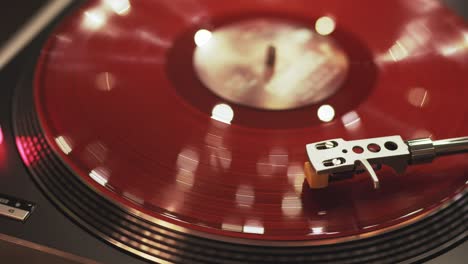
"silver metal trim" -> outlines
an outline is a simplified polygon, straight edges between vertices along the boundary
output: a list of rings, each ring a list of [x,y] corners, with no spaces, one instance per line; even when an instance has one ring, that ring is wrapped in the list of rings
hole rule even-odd
[[[413,164],[429,163],[433,161],[435,159],[436,155],[435,149],[432,140],[429,138],[422,138],[420,139],[408,140],[407,143],[409,147],[411,154],[411,158],[410,162]]]
[[[0,204],[0,215],[17,220],[23,221],[27,218],[30,213],[29,211],[24,210],[6,205],[4,204]]]
[[[468,137],[459,137],[461,138],[457,138],[438,140],[434,141],[433,143],[435,150],[437,156],[449,155],[454,154],[465,152],[468,152]]]

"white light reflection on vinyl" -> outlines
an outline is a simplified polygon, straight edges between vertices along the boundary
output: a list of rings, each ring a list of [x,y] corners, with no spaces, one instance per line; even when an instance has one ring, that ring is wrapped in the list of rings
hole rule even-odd
[[[287,169],[288,182],[293,185],[294,185],[295,182],[297,177],[304,178],[304,171],[302,163],[296,162],[294,162],[289,165]]]
[[[67,137],[63,136],[59,136],[55,138],[55,141],[58,146],[62,151],[63,153],[67,155],[72,152],[72,148],[70,139]]]
[[[408,93],[408,102],[412,105],[419,108],[423,108],[428,102],[428,92],[426,89],[419,87],[414,87],[416,88],[411,88]]]
[[[343,124],[347,130],[354,130],[360,127],[361,123],[361,119],[358,113],[354,111],[351,111],[342,116],[342,118],[341,119]]]
[[[463,192],[459,193],[453,198],[453,201],[457,201],[462,198],[464,194],[463,193]]]
[[[373,224],[375,225],[371,225],[363,227],[362,229],[368,229],[373,228],[379,226],[379,224]]]
[[[442,42],[442,41],[436,45],[438,50],[441,55],[447,58],[449,58],[457,60],[461,59],[464,63],[466,60],[466,56],[468,52],[468,32],[461,31],[459,37],[448,42]]]
[[[103,186],[104,186],[107,184],[110,174],[109,170],[108,170],[104,168],[100,167],[92,170],[91,171],[89,174],[90,177],[99,184]]]
[[[318,117],[321,121],[325,122],[329,122],[333,120],[335,116],[335,111],[333,107],[329,105],[324,105],[320,106],[317,112]]]
[[[176,176],[176,181],[179,186],[188,188],[192,188],[194,184],[194,176],[193,172],[187,171],[183,169],[179,169],[179,170]]]
[[[317,20],[315,26],[315,30],[321,35],[325,36],[330,34],[334,32],[336,27],[336,24],[333,18],[327,16],[323,16]]]
[[[269,160],[271,164],[279,169],[280,168],[286,169],[288,164],[289,164],[289,155],[287,150],[279,147],[275,147],[269,151]]]
[[[131,8],[131,6],[129,0],[105,0],[105,2],[116,14],[121,15],[125,15],[129,13]]]
[[[156,47],[162,47],[167,48],[171,46],[171,42],[163,36],[159,35],[155,32],[150,32],[152,31],[141,29],[137,29],[139,30],[135,30],[135,34],[144,41],[153,45]]]
[[[135,195],[128,192],[123,192],[123,197],[134,203],[139,205],[143,205],[144,203],[144,199],[141,198]]]
[[[390,48],[388,52],[395,62],[401,61],[409,56],[409,52],[407,48],[405,47],[401,41],[396,41],[394,45]]]
[[[445,57],[451,57],[456,55],[462,51],[463,51],[463,48],[467,48],[466,47],[454,45],[449,45],[451,46],[444,46],[439,48],[440,52],[441,55]]]
[[[191,149],[187,148],[185,148],[178,154],[177,161],[177,166],[179,169],[183,169],[190,172],[194,172],[197,168],[199,163],[199,156],[197,152]]]
[[[409,138],[432,138],[433,134],[429,131],[424,129],[418,129],[416,130],[410,134]]]
[[[282,211],[286,216],[290,216],[290,217],[299,215],[301,213],[302,209],[302,203],[295,193],[289,193],[285,194],[282,200]]]
[[[395,41],[389,49],[382,53],[376,55],[376,63],[380,65],[388,63],[398,62],[404,60],[420,56],[431,51],[432,44],[430,44],[432,36],[431,28],[428,20],[424,18],[417,18],[417,19],[410,21],[404,28],[400,35]]]
[[[258,175],[263,176],[271,176],[277,173],[283,173],[287,171],[289,156],[287,150],[280,148],[276,147],[269,151],[269,155],[267,157],[263,157],[258,160],[256,164]]]
[[[238,232],[242,232],[243,228],[241,225],[226,223],[223,222],[222,225],[222,229],[227,231]]]
[[[92,10],[86,11],[84,13],[82,25],[84,29],[91,30],[96,30],[104,26],[107,21],[108,18],[106,14],[102,9],[97,9],[97,8]]]
[[[292,162],[288,167],[287,171],[288,181],[294,189],[295,192],[297,196],[301,196],[305,177],[303,162]]]
[[[212,35],[211,31],[204,29],[200,29],[195,33],[194,38],[195,44],[200,47],[203,46],[209,42],[212,37]]]
[[[115,78],[111,73],[107,72],[101,72],[103,73],[99,73],[96,77],[95,83],[98,89],[99,90],[108,92],[112,90],[114,88],[115,84],[116,83]]]
[[[211,118],[218,121],[228,124],[231,124],[231,120],[232,121],[234,116],[234,112],[232,108],[229,105],[225,104],[217,104],[213,109]]]
[[[311,227],[312,234],[316,235],[323,234],[324,232],[324,228],[322,227]]]
[[[178,154],[177,161],[178,172],[176,176],[176,181],[178,185],[182,187],[186,187],[190,188],[193,187],[194,181],[194,173],[197,169],[199,164],[199,156],[197,152],[189,148],[185,148]]]
[[[261,222],[256,220],[248,220],[245,224],[243,228],[243,232],[245,233],[258,234],[264,234],[264,228]]]
[[[418,213],[424,210],[424,208],[420,208],[420,209],[414,211],[402,216],[397,219],[400,219],[405,218]]]
[[[207,146],[217,148],[222,148],[223,146],[223,136],[208,132],[205,137],[205,144],[206,142]]]
[[[58,34],[55,36],[58,42],[65,43],[71,43],[72,41],[72,40],[69,36],[62,34]]]
[[[94,163],[102,163],[107,159],[108,155],[108,148],[101,142],[94,142],[86,146],[86,152],[88,159]]]
[[[253,205],[255,197],[254,192],[252,187],[247,185],[240,185],[236,193],[236,202],[239,207],[250,207]]]
[[[274,169],[275,169],[267,157],[262,157],[261,159],[257,161],[256,166],[258,175],[261,176],[272,176],[274,173]]]
[[[231,152],[227,149],[219,148],[213,148],[210,155],[210,165],[214,168],[220,168],[226,170],[230,168],[232,160],[232,156]]]

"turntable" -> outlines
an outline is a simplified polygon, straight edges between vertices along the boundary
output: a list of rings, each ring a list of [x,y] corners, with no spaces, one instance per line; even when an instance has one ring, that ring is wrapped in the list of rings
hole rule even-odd
[[[34,23],[24,25],[28,34],[14,40],[28,45],[3,71],[2,80],[10,84],[1,91],[0,150],[0,208],[4,217],[0,219],[0,232],[101,262],[112,263],[312,263],[409,263],[426,261],[462,263],[466,242],[468,161],[468,112],[467,99],[468,28],[465,21],[444,3],[435,0],[361,1],[250,0],[232,1],[196,0],[166,0],[152,1],[104,0],[80,2],[52,1],[41,9]]]

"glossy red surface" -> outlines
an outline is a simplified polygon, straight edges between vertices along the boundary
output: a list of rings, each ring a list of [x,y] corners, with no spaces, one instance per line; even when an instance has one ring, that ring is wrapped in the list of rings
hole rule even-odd
[[[387,168],[380,171],[381,189],[375,192],[366,175],[359,175],[350,180],[333,184],[326,190],[310,190],[305,187],[302,166],[306,159],[305,144],[331,138],[355,139],[398,134],[407,139],[429,136],[436,139],[468,135],[467,98],[468,29],[463,22],[436,1],[329,1],[268,1],[163,0],[155,1],[120,1],[123,5],[111,6],[105,1],[91,1],[69,16],[52,35],[43,49],[38,63],[34,88],[37,108],[47,139],[64,161],[80,177],[110,199],[162,220],[193,230],[244,238],[276,240],[311,240],[358,235],[396,225],[414,218],[439,206],[463,190],[468,179],[467,154],[437,159],[433,164],[412,167],[403,175],[397,175]],[[346,51],[350,61],[349,78],[339,92],[322,103],[288,111],[266,111],[230,104],[234,114],[231,125],[211,119],[212,108],[224,101],[211,93],[196,79],[191,62],[194,48],[193,33],[200,28],[211,29],[224,22],[261,15],[296,19],[313,27],[316,19],[325,15],[335,18],[337,29],[331,35]],[[324,103],[336,109],[332,122],[319,121],[317,110]]]

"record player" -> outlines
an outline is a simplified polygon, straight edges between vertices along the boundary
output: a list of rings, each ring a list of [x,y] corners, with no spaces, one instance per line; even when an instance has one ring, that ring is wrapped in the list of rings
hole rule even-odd
[[[22,239],[103,263],[394,263],[464,263],[467,236],[468,114],[467,98],[468,30],[462,1],[419,0],[415,1],[335,1],[276,0],[266,1],[162,0],[156,1],[98,0],[94,1],[53,1],[33,4],[24,12],[23,28],[7,42],[0,58],[2,84],[0,112],[0,231],[3,240]],[[36,14],[28,23],[26,17]],[[75,258],[77,263],[89,261]]]

